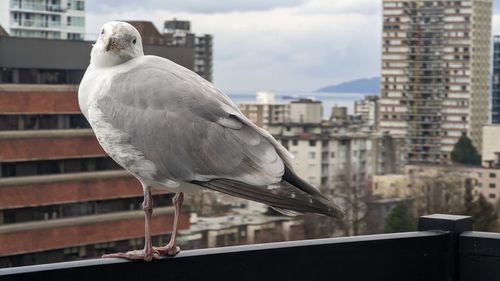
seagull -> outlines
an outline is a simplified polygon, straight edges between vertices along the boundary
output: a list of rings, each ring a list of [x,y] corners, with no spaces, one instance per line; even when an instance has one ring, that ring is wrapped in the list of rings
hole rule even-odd
[[[144,194],[143,208],[145,215],[145,249],[119,253],[107,254],[103,256],[148,261],[164,256],[174,256],[181,250],[176,244],[178,218],[185,193],[197,189],[208,189],[266,204],[287,215],[295,215],[305,213],[315,213],[337,218],[344,218],[344,212],[313,186],[298,176],[293,167],[293,156],[266,131],[253,124],[223,92],[194,72],[167,59],[156,56],[144,55],[140,33],[131,25],[124,22],[113,21],[104,24],[91,52],[91,60],[79,87],[78,97],[80,109],[90,124],[101,146],[110,157],[141,182]],[[169,243],[162,247],[152,247],[150,226],[153,209],[152,187],[164,188],[176,193],[172,200],[175,211],[172,235]]]

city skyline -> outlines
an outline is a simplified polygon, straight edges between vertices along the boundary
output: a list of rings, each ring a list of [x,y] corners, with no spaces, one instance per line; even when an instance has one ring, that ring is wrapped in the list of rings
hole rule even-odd
[[[254,1],[245,4],[228,1],[199,1],[195,0],[179,2],[167,1],[150,1],[146,4],[142,2],[132,1],[104,1],[86,0],[87,17],[86,32],[94,35],[104,22],[117,19],[126,20],[140,19],[153,21],[156,26],[161,29],[163,21],[174,18],[191,20],[194,33],[206,33],[214,35],[214,81],[217,86],[226,91],[271,89],[311,91],[321,87],[345,81],[376,76],[380,76],[380,67],[381,1],[368,0],[336,1],[319,0],[309,1],[294,0]],[[493,34],[500,34],[500,0],[494,0]]]

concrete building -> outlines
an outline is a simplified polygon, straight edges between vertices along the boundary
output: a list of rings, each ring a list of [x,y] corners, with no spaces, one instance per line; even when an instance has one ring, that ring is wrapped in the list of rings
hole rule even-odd
[[[168,45],[179,46],[195,47],[195,58],[194,71],[202,77],[209,81],[213,80],[213,36],[208,34],[201,35],[197,35],[191,32],[191,25],[189,21],[176,20],[175,18],[172,20],[165,21],[163,32]]]
[[[493,59],[492,61],[493,65],[492,82],[491,105],[491,123],[496,124],[500,124],[500,35],[495,35],[493,41]]]
[[[119,251],[143,247],[144,217],[141,205],[143,194],[140,184],[106,155],[99,145],[88,124],[80,112],[77,99],[78,82],[89,62],[90,42],[9,37],[0,37],[0,175],[0,267],[71,260],[99,256],[105,252]],[[155,244],[167,243],[172,226],[173,212],[171,205],[171,194],[154,193],[155,213],[152,226]],[[145,45],[145,54],[155,54],[167,57],[189,68],[193,68],[193,49],[171,46]],[[189,228],[189,214],[183,213],[180,218],[180,229]]]
[[[342,123],[347,122],[349,117],[347,107],[341,106],[334,106],[331,108],[331,112],[330,121],[331,121],[335,123]]]
[[[414,215],[418,216],[440,212],[447,213],[453,213],[462,212],[464,207],[466,189],[470,187],[477,196],[478,192],[473,190],[477,187],[476,172],[468,167],[440,165],[406,165],[404,175],[382,175],[374,176],[371,183],[371,190],[373,198],[399,198],[410,199],[413,201]]]
[[[295,156],[294,160],[298,174],[317,187],[327,190],[333,190],[340,186],[344,187],[348,181],[365,187],[372,175],[391,173],[402,173],[404,166],[404,150],[402,145],[404,138],[390,135],[364,131],[364,126],[356,124],[337,124],[328,122],[304,124],[288,122],[286,123],[268,125],[268,131],[278,140]]]
[[[491,125],[483,126],[483,136],[482,141],[483,141],[481,154],[482,162],[483,167],[490,167],[495,166],[498,161],[500,153],[500,124],[495,124]]]
[[[272,124],[277,124],[281,123],[286,122],[290,119],[290,104],[286,103],[281,103],[275,102],[274,96],[274,92],[268,91],[260,91],[256,93],[257,102],[246,102],[238,104],[239,107],[243,114],[259,127],[266,128]]]
[[[362,100],[355,101],[354,106],[354,115],[359,115],[363,121],[368,125],[377,128],[379,121],[379,105],[378,101],[379,97],[377,96],[364,96],[366,97]]]
[[[290,107],[290,122],[297,123],[305,124],[309,123],[312,124],[316,124],[321,123],[323,114],[323,107],[321,102],[310,99],[298,99],[300,100],[295,100],[291,102]]]
[[[85,34],[85,0],[53,0],[49,1],[39,0],[4,0],[0,2],[0,24],[11,36],[20,37],[55,39],[84,40]]]
[[[488,122],[489,84],[492,0],[484,0],[434,1],[422,0],[383,0],[382,71],[380,110],[380,130],[407,136],[407,149],[408,161],[412,163],[440,163],[449,161],[449,154],[459,137],[466,133],[480,151],[481,147],[482,127]]]

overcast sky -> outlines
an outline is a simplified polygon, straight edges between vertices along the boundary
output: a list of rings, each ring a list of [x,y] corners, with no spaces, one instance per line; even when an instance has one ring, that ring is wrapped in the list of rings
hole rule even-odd
[[[194,32],[200,34],[206,33],[214,35],[214,82],[220,88],[227,91],[254,90],[266,89],[307,91],[348,80],[378,76],[380,72],[381,10],[381,0],[142,0],[86,0],[86,33],[96,34],[103,23],[112,20],[148,20],[153,22],[160,31],[165,20],[174,18],[191,21],[191,27]],[[494,0],[493,33],[500,34],[500,0]]]

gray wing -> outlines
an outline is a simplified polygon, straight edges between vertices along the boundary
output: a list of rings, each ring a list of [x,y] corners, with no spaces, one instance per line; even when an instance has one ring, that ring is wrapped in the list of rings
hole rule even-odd
[[[279,209],[287,209],[299,212],[314,212],[336,217],[342,217],[342,211],[308,183],[299,178],[293,170],[291,163],[292,156],[266,131],[256,126],[243,115],[231,100],[210,83],[189,70],[162,58],[146,56],[129,69],[115,74],[111,81],[109,92],[97,104],[105,119],[113,128],[124,132],[126,141],[156,167],[153,177],[155,181],[160,182],[167,179],[190,182],[225,193],[268,204]]]
[[[227,97],[208,82],[190,71],[167,60],[156,57],[144,57],[128,70],[119,72],[112,77],[108,92],[97,104],[107,122],[115,128],[124,132],[128,136],[127,141],[156,166],[155,180],[166,178],[184,181],[205,181],[217,178],[237,179],[246,183],[256,185],[264,185],[279,182],[284,172],[284,161],[289,162],[291,158],[286,150],[265,131],[252,124]]]

